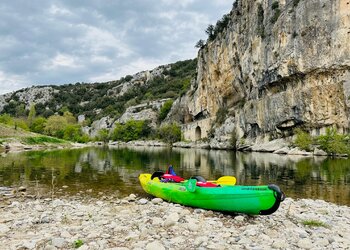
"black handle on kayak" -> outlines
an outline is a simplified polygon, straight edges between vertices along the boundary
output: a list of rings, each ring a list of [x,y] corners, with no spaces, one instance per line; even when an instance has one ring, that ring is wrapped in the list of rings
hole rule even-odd
[[[281,202],[286,198],[285,194],[282,192],[278,186],[274,184],[270,184],[269,186],[268,184],[268,188],[272,190],[274,194],[275,200],[276,198],[275,202],[271,208],[265,210],[261,210],[259,214],[262,215],[268,215],[274,213],[278,208]]]

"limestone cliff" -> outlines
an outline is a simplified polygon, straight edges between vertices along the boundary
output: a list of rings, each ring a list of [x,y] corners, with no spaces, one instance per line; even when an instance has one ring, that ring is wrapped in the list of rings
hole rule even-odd
[[[197,78],[186,98],[188,103],[185,113],[191,117],[189,127],[205,119],[210,123],[216,115],[224,110],[239,138],[248,142],[266,141],[277,138],[290,136],[294,128],[300,126],[315,134],[323,132],[327,126],[336,126],[340,132],[349,129],[350,61],[350,0],[281,0],[277,1],[265,0],[237,0],[229,16],[229,22],[225,29],[212,40],[207,42],[198,52]],[[187,138],[197,131],[187,132]],[[208,130],[201,133],[210,137]]]

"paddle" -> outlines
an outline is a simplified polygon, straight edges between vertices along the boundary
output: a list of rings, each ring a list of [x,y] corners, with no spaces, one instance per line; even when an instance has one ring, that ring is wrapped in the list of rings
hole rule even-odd
[[[236,178],[233,176],[223,176],[221,177],[216,181],[213,182],[220,185],[232,185],[232,186],[236,184]]]

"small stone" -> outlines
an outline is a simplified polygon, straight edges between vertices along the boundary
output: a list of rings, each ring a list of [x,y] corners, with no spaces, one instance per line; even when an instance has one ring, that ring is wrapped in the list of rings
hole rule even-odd
[[[225,232],[222,236],[223,238],[227,238],[231,237],[231,233],[229,232]]]
[[[19,192],[25,192],[26,191],[26,187],[22,186],[21,185],[18,189]]]
[[[72,236],[68,231],[64,231],[61,233],[61,237],[64,238],[71,238]]]
[[[83,245],[77,249],[81,250],[85,250],[92,249],[88,247],[90,246],[88,246],[84,244],[85,245]],[[96,247],[95,246],[95,248],[96,248]]]
[[[233,219],[235,219],[235,221],[242,222],[245,220],[244,216],[237,216]]]
[[[143,198],[139,200],[138,203],[142,205],[144,205],[148,203],[148,200],[147,199],[143,199]]]
[[[238,242],[238,244],[242,245],[246,245],[251,244],[252,241],[248,238],[241,238]]]
[[[313,248],[313,246],[312,242],[308,239],[303,239],[299,240],[297,244],[299,248],[305,249],[309,249]]]
[[[35,249],[36,245],[36,241],[24,241],[22,245],[24,248],[29,249]]]
[[[44,210],[43,206],[40,205],[36,205],[35,208],[36,211],[41,212],[45,211],[45,208]]]
[[[20,207],[20,203],[16,201],[13,201],[9,207]]]
[[[66,189],[70,186],[65,185],[61,187],[64,189]]]
[[[44,249],[45,250],[56,250],[57,248],[51,245],[46,245]]]
[[[51,221],[51,219],[47,216],[45,216],[40,219],[40,223],[45,224],[46,223],[50,223]]]
[[[195,208],[194,213],[200,214],[204,212],[204,210],[202,209],[196,209]]]
[[[104,205],[104,202],[102,201],[98,201],[97,200],[96,205],[100,206],[100,207]]]
[[[6,224],[0,223],[0,234],[5,234],[10,231],[10,229]]]
[[[178,222],[179,218],[179,217],[178,213],[173,213],[169,215],[168,215],[165,221],[164,220],[164,225],[165,227],[169,227],[174,225]]]
[[[284,249],[288,248],[288,243],[283,240],[276,240],[274,243],[273,241],[272,248],[280,249]]]
[[[160,225],[164,222],[163,221],[161,218],[155,217],[152,219],[152,225],[156,225],[154,226],[158,225]]]
[[[322,239],[320,239],[315,242],[315,244],[319,246],[324,247],[330,244],[329,240],[324,238]]]
[[[155,242],[148,243],[146,246],[146,250],[165,250],[165,247],[158,241],[153,241]]]
[[[62,238],[53,238],[52,241],[52,245],[58,248],[61,248],[65,246],[66,242],[66,240]]]
[[[187,225],[188,230],[193,231],[193,232],[198,231],[200,227],[199,227],[198,223],[194,222],[196,221],[190,220],[188,224]]]
[[[243,234],[247,236],[255,236],[257,233],[255,229],[251,229],[244,231],[244,233]]]
[[[170,240],[171,244],[180,244],[185,242],[186,240],[184,237],[181,236],[173,238]]]
[[[154,204],[159,204],[163,202],[164,201],[160,198],[154,198],[154,200],[153,198],[151,202]]]
[[[131,194],[127,197],[129,197],[129,199],[135,200],[136,199],[136,195],[135,194]]]
[[[52,206],[54,207],[61,206],[65,203],[63,201],[59,199],[54,199],[56,200],[52,201]]]
[[[198,246],[203,245],[201,244],[208,241],[208,238],[205,236],[201,236],[197,237],[194,241],[194,245],[196,246]]]

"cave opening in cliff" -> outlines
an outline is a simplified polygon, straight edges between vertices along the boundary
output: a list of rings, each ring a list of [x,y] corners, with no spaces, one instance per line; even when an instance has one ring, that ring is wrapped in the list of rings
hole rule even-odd
[[[195,139],[196,141],[201,139],[201,129],[198,125],[195,130]]]

